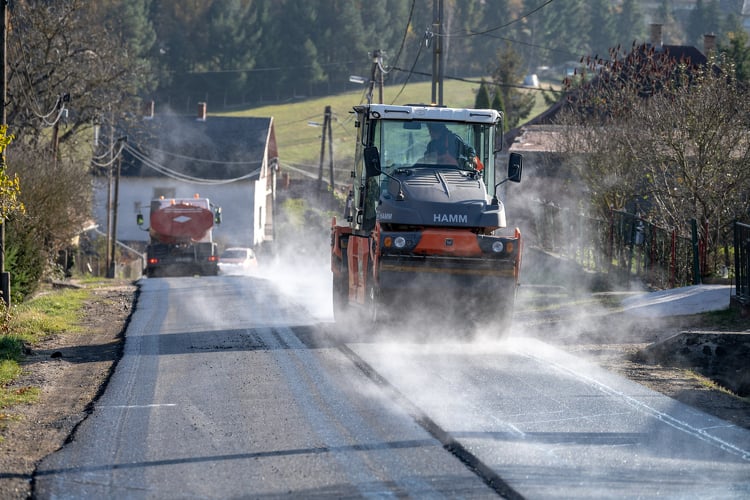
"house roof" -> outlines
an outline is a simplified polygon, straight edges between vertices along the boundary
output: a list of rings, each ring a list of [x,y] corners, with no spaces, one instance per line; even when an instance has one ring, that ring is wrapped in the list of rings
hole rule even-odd
[[[667,44],[661,46],[657,51],[663,51],[672,59],[678,61],[687,61],[694,66],[701,66],[707,63],[708,61],[707,57],[697,48],[693,46],[675,45],[665,45]]]
[[[128,177],[152,177],[177,176],[216,180],[224,180],[242,178],[258,178],[266,153],[269,159],[277,156],[272,119],[267,117],[229,117],[209,116],[204,119],[198,119],[194,116],[162,114],[143,120],[142,126],[128,134],[127,146],[123,152],[121,175]]]
[[[561,132],[564,128],[562,125],[540,124],[532,124],[528,123],[521,128],[515,130],[519,131],[513,138],[513,142],[508,146],[510,151],[523,153],[544,152],[555,152],[560,150]]]

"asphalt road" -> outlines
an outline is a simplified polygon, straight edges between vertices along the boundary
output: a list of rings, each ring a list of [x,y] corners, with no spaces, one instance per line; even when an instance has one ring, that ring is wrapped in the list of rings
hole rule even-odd
[[[33,490],[36,498],[160,498],[368,497],[473,498],[504,496],[514,498],[750,498],[750,432],[694,410],[543,343],[517,336],[503,342],[489,341],[469,344],[408,337],[413,331],[440,333],[441,325],[395,322],[374,337],[340,337],[331,326],[329,292],[312,269],[301,267],[287,276],[145,279],[127,332],[123,358],[89,418],[80,425],[71,442],[39,464]]]

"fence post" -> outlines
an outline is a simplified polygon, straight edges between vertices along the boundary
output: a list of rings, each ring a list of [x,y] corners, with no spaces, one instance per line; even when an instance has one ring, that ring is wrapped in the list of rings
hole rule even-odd
[[[677,233],[676,229],[673,229],[672,232],[671,250],[670,281],[670,287],[674,288],[676,281],[677,255]]]
[[[607,257],[608,257],[607,267],[608,273],[611,273],[612,267],[614,243],[614,211],[610,209],[609,232],[609,239],[608,243],[609,243],[608,253]]]
[[[699,259],[699,246],[697,230],[697,221],[693,218],[691,221],[691,236],[693,252],[693,284],[697,285],[701,283]]]

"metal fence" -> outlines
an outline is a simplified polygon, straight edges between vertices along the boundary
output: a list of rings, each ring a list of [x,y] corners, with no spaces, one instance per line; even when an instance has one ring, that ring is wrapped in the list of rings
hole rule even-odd
[[[678,287],[698,283],[700,275],[697,260],[697,237],[688,237],[674,229],[661,228],[636,215],[612,210],[609,220],[595,219],[550,205],[545,205],[535,224],[540,245],[544,249],[575,261],[586,270],[608,274],[611,282],[625,286],[635,279],[659,289]]]
[[[736,287],[735,292],[735,297],[737,301],[744,305],[750,304],[750,225],[734,222],[734,247]]]

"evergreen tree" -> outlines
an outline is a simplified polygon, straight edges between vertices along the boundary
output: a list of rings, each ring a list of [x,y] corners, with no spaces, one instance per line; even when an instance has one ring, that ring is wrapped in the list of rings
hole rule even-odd
[[[703,47],[703,34],[718,34],[722,26],[722,18],[721,9],[719,4],[719,0],[711,0],[707,5],[705,14],[703,31],[700,35],[698,47]]]
[[[493,97],[493,98],[489,108],[494,109],[504,114],[505,114],[505,107],[502,99],[502,95],[500,91],[495,91]],[[504,117],[503,124],[503,133],[510,129],[508,121]]]
[[[665,44],[679,45],[683,44],[686,38],[685,27],[681,22],[676,19],[675,14],[675,9],[673,5],[673,0],[661,0],[654,22],[660,24],[666,28],[663,34],[663,40]]]
[[[644,23],[639,0],[623,0],[620,14],[617,18],[616,26],[615,30],[616,34],[616,43],[611,46],[619,45],[626,47],[630,47],[634,41],[642,40],[644,35]]]
[[[223,95],[225,103],[230,96],[240,94],[246,83],[247,75],[246,71],[254,66],[255,56],[260,50],[259,41],[263,32],[253,21],[256,17],[256,13],[251,11],[249,6],[240,0],[223,0],[212,3],[207,15],[207,38],[212,50],[204,56],[208,73],[201,76],[207,91],[217,96]]]
[[[732,34],[736,34],[744,30],[742,23],[742,18],[738,14],[730,13],[724,20],[718,34],[718,38],[717,43],[725,45],[729,45]]]
[[[729,42],[726,44],[719,44],[718,48],[718,52],[728,59],[734,66],[735,75],[738,80],[746,84],[750,83],[750,37],[744,29],[729,33]]]
[[[524,118],[528,117],[535,102],[535,97],[530,93],[519,89],[517,82],[522,81],[524,73],[524,65],[519,55],[507,42],[496,54],[496,67],[493,73],[493,82],[498,88],[497,93],[501,93],[501,99],[506,108],[506,122],[509,128],[517,126]]]
[[[274,93],[276,99],[290,95],[299,96],[308,94],[311,85],[326,81],[326,74],[319,58],[318,48],[313,37],[318,36],[319,32],[315,27],[322,28],[318,22],[319,9],[317,4],[306,0],[286,0],[282,2],[272,2],[267,36],[263,38],[265,44],[273,39],[273,45],[263,49],[264,66],[279,68],[272,73],[273,81],[268,81],[260,91]]]
[[[367,54],[379,49],[378,42],[373,36],[373,26],[380,27],[380,23],[369,23],[366,28],[362,18],[361,1],[340,0],[330,2],[324,7],[324,2],[314,2],[318,15],[319,30],[307,29],[311,41],[317,49],[323,73],[322,80],[334,85],[337,81],[346,82],[350,73],[349,68],[341,64],[358,61],[362,63],[368,62]]]
[[[158,79],[151,65],[151,60],[149,56],[156,41],[156,34],[150,18],[152,0],[132,0],[128,2],[122,2],[118,0],[106,0],[108,1],[93,2],[90,7],[92,13],[101,17],[109,30],[118,37],[121,42],[138,62],[139,71],[131,76],[137,79],[138,91],[147,93],[154,89],[158,83]]]
[[[490,109],[490,98],[486,83],[484,79],[482,79],[481,83],[476,95],[474,107],[477,109]]]
[[[590,17],[586,7],[590,4],[577,0],[563,0],[562,5],[550,4],[556,7],[552,10],[562,9],[565,15],[560,16],[558,10],[557,15],[561,20],[559,31],[553,31],[548,34],[549,38],[544,41],[545,47],[554,47],[559,40],[565,40],[568,46],[568,50],[573,51],[579,57],[590,53],[591,49],[587,32],[587,28],[590,24]],[[554,64],[563,63],[567,58],[555,51],[548,51],[550,61]]]
[[[589,4],[590,13],[587,27],[587,31],[589,50],[589,55],[598,55],[605,58],[610,47],[614,44],[616,39],[615,26],[612,4],[609,0],[592,0]]]
[[[688,23],[686,31],[686,43],[689,45],[696,45],[700,42],[705,31],[704,27],[707,14],[707,9],[703,0],[697,0],[693,9],[692,9],[688,18]]]

